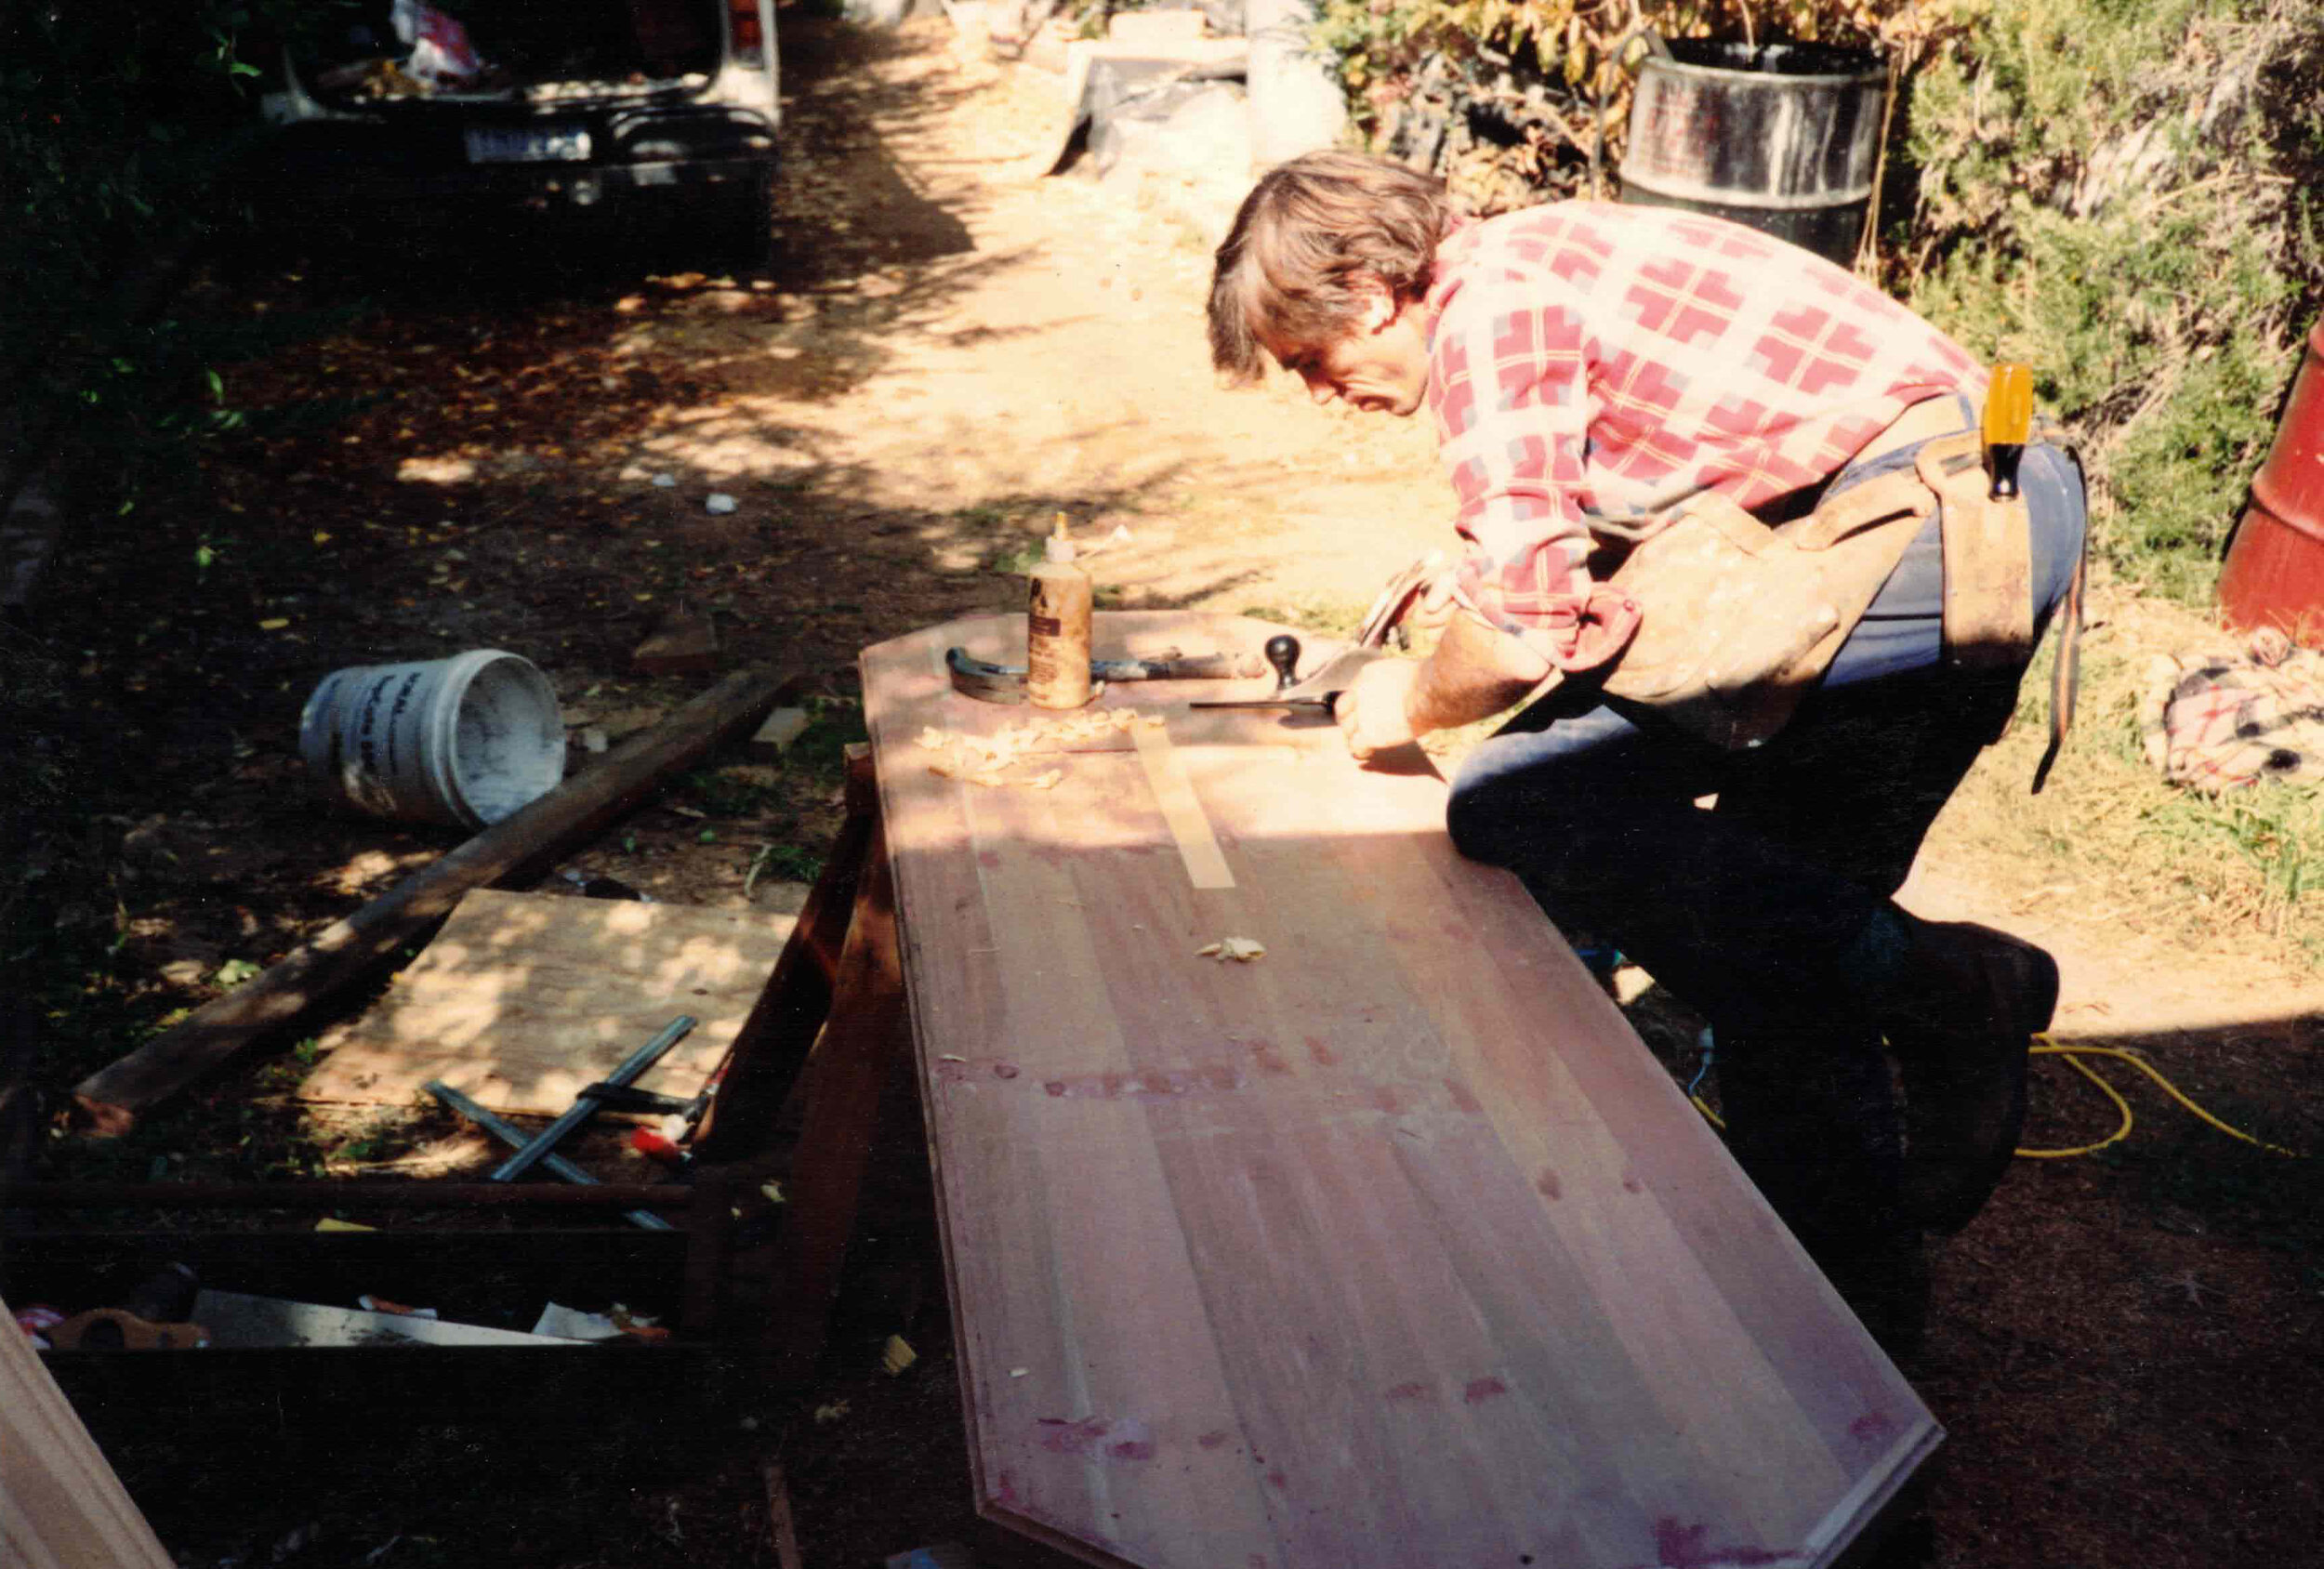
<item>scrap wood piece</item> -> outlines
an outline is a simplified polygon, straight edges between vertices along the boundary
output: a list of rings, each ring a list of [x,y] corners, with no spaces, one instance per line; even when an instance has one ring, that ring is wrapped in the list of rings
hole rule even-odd
[[[868,744],[845,746],[844,821],[765,987],[717,1070],[718,1088],[698,1128],[693,1147],[696,1160],[714,1163],[739,1159],[760,1147],[828,1013],[878,807]]]
[[[756,912],[479,890],[467,892],[435,938],[362,1016],[326,1030],[320,1042],[329,1051],[296,1092],[309,1101],[407,1105],[427,1081],[442,1081],[502,1114],[556,1116],[676,1013],[693,1015],[697,1026],[638,1080],[638,1088],[684,1099],[699,1091],[746,1020],[791,931],[791,919]]]
[[[174,1563],[14,1319],[6,1302],[0,1300],[0,1544],[9,1562],[52,1569],[173,1569]]]
[[[530,1333],[390,1311],[346,1308],[331,1304],[205,1288],[195,1299],[195,1316],[212,1333],[211,1344],[225,1350],[398,1344],[445,1346],[512,1346],[577,1350],[584,1342],[537,1332]]]
[[[293,1025],[324,998],[376,969],[428,927],[447,915],[465,893],[536,864],[615,820],[652,793],[669,775],[690,765],[737,731],[753,725],[794,688],[799,677],[791,669],[760,667],[736,672],[692,701],[664,723],[626,744],[600,763],[477,835],[370,903],[319,933],[279,963],[73,1087],[76,1102],[96,1133],[125,1132],[139,1113],[223,1065],[261,1037]]]
[[[798,1542],[795,1517],[788,1494],[784,1468],[777,1458],[767,1458],[760,1463],[767,1502],[770,1541],[777,1569],[803,1569],[803,1561]]]
[[[648,675],[702,674],[717,667],[720,646],[715,621],[706,613],[697,613],[681,603],[658,622],[649,635],[633,649],[631,659],[634,669]]]

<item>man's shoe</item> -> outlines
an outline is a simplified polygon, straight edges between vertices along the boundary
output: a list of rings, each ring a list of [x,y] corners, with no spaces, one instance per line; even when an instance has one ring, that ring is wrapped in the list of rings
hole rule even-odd
[[[1959,1232],[1979,1212],[2005,1173],[2022,1132],[2026,1111],[2027,1062],[2031,1041],[2052,1022],[2059,991],[2058,967],[2046,951],[2006,933],[1968,923],[1916,922],[1914,945],[1882,1027],[1900,1071],[1905,1101],[1907,1206],[1918,1224],[1939,1235]]]

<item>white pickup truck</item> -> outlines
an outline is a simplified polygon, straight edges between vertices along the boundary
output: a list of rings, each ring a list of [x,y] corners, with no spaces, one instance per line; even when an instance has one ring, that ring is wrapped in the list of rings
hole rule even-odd
[[[260,105],[275,133],[266,175],[296,194],[379,206],[405,201],[444,206],[469,200],[575,205],[656,200],[744,265],[762,263],[771,248],[779,115],[774,0],[365,0],[321,36],[286,50],[280,77]]]

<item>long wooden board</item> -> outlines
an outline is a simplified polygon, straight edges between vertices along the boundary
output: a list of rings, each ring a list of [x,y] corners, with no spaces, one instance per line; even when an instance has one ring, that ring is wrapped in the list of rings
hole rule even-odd
[[[23,1333],[20,1331],[5,1301],[0,1301],[0,1563],[14,1569],[172,1569],[173,1562]]]
[[[980,1510],[1093,1562],[1165,1569],[1446,1569],[1474,1565],[1828,1564],[1940,1441],[1942,1432],[1513,878],[1460,859],[1443,832],[1443,781],[1419,761],[1402,772],[1357,768],[1329,726],[1264,712],[1189,711],[1190,684],[1116,684],[1098,700],[1165,716],[1142,748],[1064,753],[1053,787],[985,786],[931,771],[923,731],[991,732],[1037,716],[952,693],[941,655],[954,642],[986,659],[1023,656],[1017,617],[953,623],[866,650],[863,666],[951,1282]],[[1257,649],[1275,626],[1175,613],[1101,616],[1099,653]],[[1157,738],[1192,795],[1166,811],[1154,787]],[[1192,876],[1189,837],[1215,841],[1230,877]],[[1230,935],[1265,944],[1251,964],[1196,956]]]
[[[436,1078],[503,1114],[556,1115],[680,1013],[696,1018],[697,1026],[637,1083],[640,1088],[683,1098],[699,1091],[749,1013],[785,946],[793,922],[756,912],[476,890],[466,894],[436,937],[365,1013],[321,1037],[330,1053],[299,1088],[302,1100],[401,1105],[420,1097],[424,1083]]]

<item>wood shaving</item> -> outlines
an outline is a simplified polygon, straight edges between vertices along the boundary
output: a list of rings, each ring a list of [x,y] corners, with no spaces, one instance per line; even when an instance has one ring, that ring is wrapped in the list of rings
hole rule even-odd
[[[1197,956],[1212,956],[1221,961],[1251,962],[1264,956],[1266,952],[1265,946],[1254,940],[1239,937],[1228,937],[1197,950]]]
[[[937,774],[986,787],[1011,785],[1044,790],[1054,788],[1065,777],[1063,769],[1049,769],[1034,774],[1011,774],[1009,771],[1037,757],[1058,754],[1077,745],[1106,740],[1137,728],[1159,730],[1167,723],[1162,714],[1126,707],[1084,709],[1062,718],[1008,725],[989,737],[945,731],[933,726],[924,728],[917,740],[921,748],[940,754],[929,766]]]

